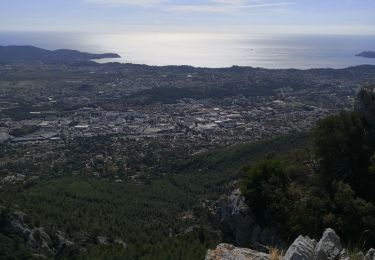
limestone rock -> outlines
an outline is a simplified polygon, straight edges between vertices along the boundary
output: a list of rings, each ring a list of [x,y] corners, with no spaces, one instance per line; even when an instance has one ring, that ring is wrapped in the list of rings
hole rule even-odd
[[[238,246],[244,246],[249,245],[249,243],[252,239],[252,230],[256,228],[256,224],[254,220],[254,217],[250,209],[246,204],[243,197],[240,194],[239,190],[235,190],[232,194],[227,197],[221,198],[217,204],[216,216],[218,220],[220,226],[227,240],[231,241]]]
[[[62,231],[57,231],[56,234],[56,244],[57,252],[61,252],[62,250],[62,248],[68,248],[74,245],[76,243],[71,242],[70,240],[66,239],[64,233],[60,232]]]
[[[20,235],[26,239],[29,237],[31,231],[27,224],[25,224],[24,219],[25,214],[21,212],[17,211],[9,214],[8,213],[7,220],[7,227],[9,232],[14,233]]]
[[[365,258],[365,254],[364,256],[363,252],[358,252],[355,256],[354,260],[355,259],[362,260]]]
[[[222,231],[224,239],[238,246],[243,246],[241,247],[249,246],[260,249],[259,245],[272,245],[281,248],[285,248],[286,244],[270,229],[263,229],[256,223],[255,218],[251,210],[247,205],[244,198],[241,194],[239,189],[235,189],[229,196],[222,197],[216,204],[215,218],[216,218],[217,225]]]
[[[21,238],[22,242],[30,249],[33,254],[33,258],[44,258],[51,259],[53,258],[58,259],[62,258],[67,259],[71,259],[79,256],[83,252],[87,250],[86,247],[94,244],[105,245],[111,245],[116,244],[126,249],[127,245],[123,240],[117,239],[113,241],[103,236],[91,237],[88,233],[82,232],[75,236],[76,242],[73,242],[65,238],[65,234],[60,231],[47,233],[43,227],[34,227],[25,223],[25,214],[19,211],[12,212],[8,209],[0,205],[0,225],[1,231],[6,235],[12,235]]]
[[[283,258],[283,260],[308,260],[313,259],[314,254],[314,250],[316,246],[317,242],[315,240],[311,239],[308,237],[299,236],[293,243],[289,248]]]
[[[270,259],[269,255],[264,253],[258,252],[250,249],[244,248],[238,248],[232,245],[228,244],[220,244],[216,247],[217,248],[212,250],[208,250],[205,260],[266,260]]]
[[[327,228],[324,233],[322,237],[318,243],[315,249],[314,255],[316,260],[330,260],[337,259],[339,256],[342,250],[340,239],[333,229]]]
[[[364,259],[367,260],[375,260],[375,249],[371,248],[365,256]]]
[[[80,255],[81,253],[85,251],[85,249],[78,245],[69,241],[62,244],[61,245],[57,251],[55,257],[57,259],[64,258],[69,259],[74,258]]]
[[[109,243],[108,238],[103,236],[97,236],[96,239],[96,243],[102,245],[108,245]]]
[[[52,252],[51,248],[53,247],[52,244],[51,238],[50,237],[45,231],[43,228],[34,228],[30,233],[28,238],[27,241],[27,245],[34,249],[44,249],[50,252]]]
[[[340,254],[339,259],[342,260],[350,260],[350,258],[346,249],[343,249]]]
[[[113,242],[116,244],[121,245],[125,250],[127,248],[127,244],[122,240],[121,239],[117,239]]]

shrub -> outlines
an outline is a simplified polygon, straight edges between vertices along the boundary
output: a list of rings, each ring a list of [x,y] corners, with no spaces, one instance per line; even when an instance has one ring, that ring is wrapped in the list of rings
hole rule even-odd
[[[287,209],[285,207],[287,204],[287,190],[289,185],[289,181],[285,163],[281,160],[277,158],[269,158],[259,162],[249,169],[248,169],[242,182],[241,183],[241,191],[250,206],[258,218],[267,222],[272,221],[276,218],[280,220],[283,219],[286,214]]]

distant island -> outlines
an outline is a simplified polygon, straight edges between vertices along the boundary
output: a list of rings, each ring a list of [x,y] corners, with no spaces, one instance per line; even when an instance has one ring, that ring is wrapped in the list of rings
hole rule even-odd
[[[356,55],[356,56],[360,57],[371,58],[375,58],[375,52],[373,51],[365,51],[363,52],[362,52]]]
[[[0,46],[0,63],[30,62],[41,61],[41,62],[52,63],[70,62],[81,61],[87,61],[96,59],[113,58],[121,58],[121,56],[115,53],[95,54],[84,52],[80,52],[75,50],[63,49],[52,51],[39,48],[32,46]]]

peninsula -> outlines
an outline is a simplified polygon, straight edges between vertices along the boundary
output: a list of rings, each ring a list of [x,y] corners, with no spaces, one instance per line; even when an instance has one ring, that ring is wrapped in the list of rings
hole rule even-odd
[[[356,56],[360,57],[369,58],[375,58],[375,52],[373,51],[365,51],[363,52],[362,52],[356,55]]]
[[[113,53],[95,54],[85,52],[81,52],[74,50],[63,49],[52,51],[39,48],[32,46],[0,46],[0,63],[5,64],[5,63],[28,62],[33,62],[38,61],[48,63],[72,62],[79,61],[87,61],[96,59],[113,58],[122,58],[117,54]]]

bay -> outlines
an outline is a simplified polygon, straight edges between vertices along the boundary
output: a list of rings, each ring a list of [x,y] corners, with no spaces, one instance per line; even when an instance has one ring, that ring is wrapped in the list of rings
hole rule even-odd
[[[120,54],[122,59],[104,59],[99,62],[108,62],[113,61],[127,63],[154,65],[189,65],[199,67],[229,67],[233,65],[259,67],[272,69],[279,68],[294,68],[298,69],[319,68],[343,68],[351,66],[366,64],[375,64],[375,59],[370,59],[354,56],[359,52],[371,50],[375,50],[375,36],[349,35],[282,35],[239,33],[193,33],[139,32],[109,33],[71,33],[39,32],[0,32],[0,45],[31,45],[52,50],[64,48],[97,53],[112,52]]]

